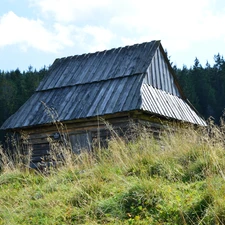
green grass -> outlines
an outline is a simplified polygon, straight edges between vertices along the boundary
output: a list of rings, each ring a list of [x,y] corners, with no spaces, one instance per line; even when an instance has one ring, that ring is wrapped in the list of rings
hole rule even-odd
[[[0,175],[0,225],[29,224],[60,224],[167,224],[225,224],[225,152],[222,128],[214,127],[210,138],[205,129],[198,131],[189,129],[163,134],[160,140],[155,140],[151,135],[144,131],[135,141],[126,142],[117,137],[111,140],[107,149],[98,149],[92,156],[84,153],[76,157],[72,156],[68,157],[63,166],[52,170],[47,175],[24,169],[21,165],[10,167],[3,163],[3,169]]]

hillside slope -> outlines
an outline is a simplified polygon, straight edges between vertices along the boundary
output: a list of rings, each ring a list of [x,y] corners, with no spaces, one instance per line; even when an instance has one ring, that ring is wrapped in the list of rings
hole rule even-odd
[[[27,224],[132,224],[225,224],[225,153],[222,128],[213,127],[209,135],[207,130],[195,130],[189,129],[163,134],[160,141],[152,138],[151,134],[144,132],[133,142],[126,142],[117,137],[110,141],[107,149],[96,149],[92,155],[84,153],[78,156],[72,156],[66,149],[62,149],[67,156],[62,166],[51,170],[44,174],[26,170],[19,163],[13,166],[7,159],[3,158],[3,169],[0,175],[0,225]]]

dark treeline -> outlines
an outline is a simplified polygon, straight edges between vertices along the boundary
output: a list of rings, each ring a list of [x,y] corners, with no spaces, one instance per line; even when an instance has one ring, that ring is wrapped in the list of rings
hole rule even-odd
[[[203,67],[197,58],[194,61],[194,65],[188,69],[185,65],[181,70],[175,66],[173,67],[177,76],[179,82],[183,90],[185,95],[193,105],[206,120],[211,116],[214,118],[216,123],[218,123],[220,118],[223,114],[223,111],[225,107],[225,62],[223,58],[219,53],[214,58],[214,65],[212,66],[208,63]],[[22,72],[18,69],[8,72],[0,71],[0,126],[11,115],[18,110],[18,109],[34,92],[39,83],[49,69],[44,68],[39,71],[34,70],[30,66],[27,71]],[[0,130],[0,143],[3,139],[3,132]]]
[[[36,88],[45,74],[46,74],[47,70],[45,67],[39,71],[33,70],[34,69],[30,66],[27,71],[22,72],[18,69],[9,72],[5,72],[0,70],[0,127],[4,121],[11,115],[18,110],[21,105],[33,94]],[[3,139],[4,133],[4,132],[0,131],[0,144]]]
[[[213,117],[216,123],[219,123],[220,118],[223,116],[223,111],[225,107],[225,62],[223,58],[220,54],[214,55],[214,65],[212,66],[208,63],[203,67],[197,58],[194,61],[194,65],[189,69],[185,66],[181,69],[174,67],[178,80],[183,90],[185,95],[202,116],[206,119]]]

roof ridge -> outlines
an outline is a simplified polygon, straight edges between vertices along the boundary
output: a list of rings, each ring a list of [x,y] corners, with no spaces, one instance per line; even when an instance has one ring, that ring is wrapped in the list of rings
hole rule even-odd
[[[92,52],[73,55],[68,56],[59,58],[56,58],[52,65],[57,61],[63,59],[61,60],[66,59],[73,58],[79,56],[92,55],[101,53],[113,50],[113,51],[116,50],[123,48],[128,48],[140,45],[142,45],[154,42],[158,42],[158,45],[161,41],[159,40],[153,40],[149,42],[147,42],[137,43],[123,46],[110,48],[99,51]]]

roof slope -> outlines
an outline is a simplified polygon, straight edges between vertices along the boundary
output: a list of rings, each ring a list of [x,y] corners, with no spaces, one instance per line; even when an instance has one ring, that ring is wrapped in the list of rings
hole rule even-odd
[[[3,128],[11,128],[15,128],[31,126],[42,124],[50,123],[54,120],[66,121],[70,120],[114,113],[133,110],[141,108],[141,93],[140,95],[141,81],[144,75],[136,75],[129,78],[127,76],[120,79],[115,79],[94,83],[90,83],[68,87],[52,89],[51,91],[38,91],[13,115],[3,124]]]
[[[141,88],[142,104],[141,108],[145,111],[153,113],[157,115],[163,116],[167,118],[175,118],[182,121],[188,122],[205,126],[206,124],[205,122],[191,106],[185,101],[179,97],[165,92],[165,91],[160,90],[146,84],[143,84]]]
[[[36,91],[26,103],[2,125],[1,129],[10,129],[19,128],[51,123],[54,120],[67,121],[82,118],[84,118],[134,110],[142,110],[154,114],[178,120],[181,120],[196,124],[205,125],[205,121],[200,118],[195,110],[182,98],[183,94],[181,93],[177,96],[173,95],[173,92],[169,93],[151,85],[146,83],[146,76],[152,76],[147,72],[157,51],[163,51],[159,41],[152,41],[152,42],[133,45],[101,52],[70,57],[55,60],[49,71],[48,75],[43,79]],[[181,90],[173,80],[173,75],[170,77],[166,82],[168,83],[171,79],[172,85],[176,85],[176,90]]]
[[[80,84],[84,84],[89,83],[118,78],[129,76],[136,74],[140,74],[145,73],[154,55],[157,48],[159,47],[160,43],[159,41],[152,41],[152,42],[133,45],[105,51],[87,54],[64,58],[55,60],[49,72],[48,76],[45,77],[37,89],[37,91],[46,90],[54,88],[58,88]]]

